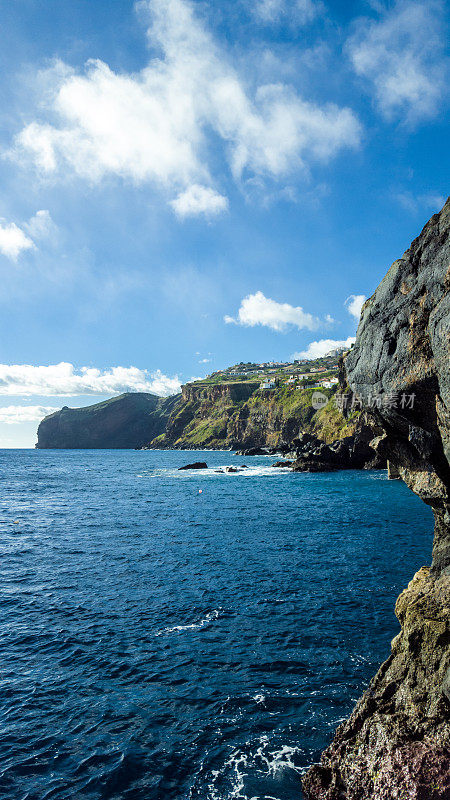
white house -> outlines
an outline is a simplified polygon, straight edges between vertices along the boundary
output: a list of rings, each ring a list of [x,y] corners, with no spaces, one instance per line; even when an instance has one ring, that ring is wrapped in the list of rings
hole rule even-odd
[[[267,380],[263,382],[262,382],[260,386],[260,389],[272,389],[276,387],[275,381],[271,380]]]

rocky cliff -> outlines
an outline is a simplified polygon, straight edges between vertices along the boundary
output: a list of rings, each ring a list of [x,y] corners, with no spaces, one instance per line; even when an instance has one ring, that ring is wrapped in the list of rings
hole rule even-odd
[[[289,449],[293,440],[300,432],[310,431],[328,443],[353,434],[357,425],[358,413],[345,418],[332,397],[327,405],[318,411],[313,408],[312,399],[313,389],[279,387],[274,390],[260,390],[260,382],[224,382],[215,384],[198,381],[182,387],[182,394],[163,399],[147,393],[128,393],[88,407],[71,409],[66,407],[45,418],[38,427],[38,448],[132,448],[137,447],[191,449],[228,449],[261,447]]]
[[[165,432],[148,444],[152,448],[226,449],[264,447],[274,448],[288,447],[301,431],[311,431],[328,442],[354,432],[356,423],[356,415],[346,420],[332,399],[324,408],[316,411],[312,404],[313,389],[292,389],[285,386],[268,390],[260,390],[260,382],[240,382],[212,384],[197,382],[183,386],[181,400],[174,407],[168,419]]]
[[[127,393],[103,402],[83,408],[72,408],[65,407],[43,419],[38,428],[38,439],[37,448],[77,449],[108,448],[114,449],[139,447],[165,430],[168,418],[174,406],[180,399],[179,395],[164,399],[148,393]]]
[[[391,654],[372,681],[347,722],[340,726],[330,747],[323,753],[320,765],[314,766],[304,778],[304,791],[309,800],[442,800],[450,798],[450,291],[450,199],[439,214],[432,217],[418,237],[400,259],[393,264],[373,296],[364,305],[355,346],[345,360],[348,384],[384,431],[376,440],[377,450],[389,459],[409,487],[433,508],[435,521],[432,567],[422,567],[398,599],[395,610],[402,629],[393,641]]]

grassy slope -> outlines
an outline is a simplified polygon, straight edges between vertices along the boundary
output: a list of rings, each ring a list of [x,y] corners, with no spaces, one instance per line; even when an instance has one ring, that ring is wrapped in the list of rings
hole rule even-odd
[[[346,421],[332,398],[334,391],[329,389],[322,392],[331,398],[326,407],[316,412],[311,403],[312,394],[318,390],[300,388],[291,390],[285,386],[271,391],[257,391],[246,401],[232,402],[229,397],[222,396],[214,400],[207,398],[179,402],[170,417],[166,433],[153,440],[152,447],[218,448],[267,445],[275,447],[284,441],[290,441],[302,431],[312,431],[328,442],[353,433],[356,418]]]

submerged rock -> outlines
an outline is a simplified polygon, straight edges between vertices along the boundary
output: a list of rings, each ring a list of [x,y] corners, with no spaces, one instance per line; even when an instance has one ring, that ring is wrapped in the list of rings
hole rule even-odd
[[[207,469],[207,463],[205,462],[195,462],[178,468],[179,471],[184,470],[196,470]]]
[[[312,767],[302,781],[308,800],[391,800],[396,797],[411,800],[448,800],[450,796],[450,268],[450,199],[439,214],[434,215],[403,257],[394,263],[373,296],[364,305],[355,345],[346,358],[347,381],[375,422],[385,431],[372,443],[380,457],[389,459],[391,476],[397,475],[434,510],[435,524],[432,567],[422,567],[397,600],[396,613],[402,629],[392,642],[392,651],[347,721],[338,728],[333,742],[322,755],[321,763]]]

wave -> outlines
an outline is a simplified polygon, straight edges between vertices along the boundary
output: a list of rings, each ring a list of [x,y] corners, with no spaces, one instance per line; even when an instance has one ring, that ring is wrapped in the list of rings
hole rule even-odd
[[[219,618],[222,609],[218,609],[208,613],[205,617],[198,621],[190,624],[181,625],[177,625],[170,627],[164,628],[163,630],[155,632],[155,636],[158,636],[175,632],[180,632],[190,630],[199,629],[203,627],[213,621]]]
[[[166,477],[182,480],[194,480],[198,481],[207,478],[225,478],[230,479],[234,478],[279,477],[287,474],[291,474],[292,470],[288,467],[276,467],[259,465],[249,466],[244,469],[239,469],[239,465],[221,464],[216,466],[205,469],[197,470],[187,470],[156,468],[152,473],[139,473],[137,477]],[[226,468],[230,466],[237,467],[238,472],[225,472]]]
[[[296,796],[300,791],[300,777],[307,768],[296,765],[296,756],[303,754],[303,750],[297,746],[271,743],[268,735],[262,735],[253,745],[249,743],[243,748],[233,750],[221,767],[211,770],[208,776],[202,776],[201,787],[193,785],[189,797],[193,800],[201,797],[200,791],[204,791],[204,785],[208,786],[207,800],[283,800],[287,797]]]

